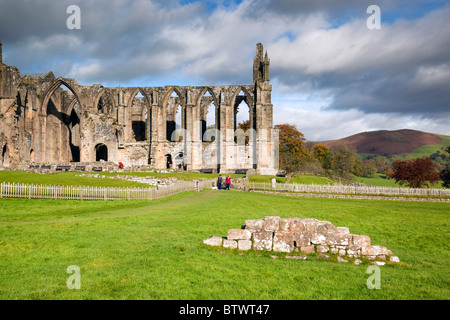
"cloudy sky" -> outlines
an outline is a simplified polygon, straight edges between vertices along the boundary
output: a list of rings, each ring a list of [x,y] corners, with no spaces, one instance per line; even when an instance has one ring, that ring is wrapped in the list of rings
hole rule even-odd
[[[0,0],[0,40],[3,44],[3,62],[18,67],[23,74],[52,71],[58,76],[74,78],[83,86],[98,83],[109,86],[221,85],[248,84],[252,82],[252,62],[258,41],[262,43],[271,60],[272,101],[274,105],[274,124],[288,123],[295,124],[308,140],[324,140],[340,138],[360,132],[384,129],[391,130],[407,128],[450,135],[450,1],[388,0],[307,0],[211,0],[207,1],[171,0],[59,0]],[[372,19],[372,12],[366,13],[369,5],[377,5],[381,12],[381,29],[368,29],[367,21]],[[80,7],[81,29],[68,29],[67,22],[74,16],[66,10],[71,4]]]

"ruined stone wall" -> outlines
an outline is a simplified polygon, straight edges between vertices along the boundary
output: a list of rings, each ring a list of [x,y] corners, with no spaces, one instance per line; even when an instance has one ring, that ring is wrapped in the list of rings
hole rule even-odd
[[[276,173],[278,165],[276,143],[272,137],[272,115],[273,109],[270,98],[271,87],[268,76],[268,57],[261,56],[262,45],[258,44],[257,57],[254,61],[254,69],[259,71],[254,74],[253,84],[247,85],[211,86],[122,87],[108,88],[101,85],[83,86],[73,79],[57,78],[52,73],[32,75],[21,75],[17,68],[0,64],[0,147],[6,146],[6,151],[0,153],[0,166],[9,167],[14,163],[64,164],[68,163],[106,161],[136,166],[149,166],[161,169],[169,167],[175,168],[181,164],[188,170],[208,169],[223,172],[233,172],[238,169],[259,169]],[[239,105],[247,110],[251,128],[246,134],[250,139],[247,145],[235,139],[237,125],[236,115]],[[210,105],[214,105],[214,125],[207,129],[207,114]]]
[[[370,236],[351,234],[347,227],[337,227],[330,222],[309,218],[304,219],[296,218],[290,218],[282,219],[278,216],[268,216],[263,219],[251,220],[246,220],[244,225],[239,229],[229,229],[226,238],[218,236],[211,236],[202,242],[208,245],[243,250],[270,251],[296,254],[290,258],[307,259],[307,254],[319,253],[320,257],[330,260],[330,254],[336,255],[339,262],[350,262],[350,260],[357,264],[361,263],[360,259],[365,258],[382,265],[387,261],[392,262],[399,262],[398,257],[393,255],[392,251],[383,246],[372,245]]]

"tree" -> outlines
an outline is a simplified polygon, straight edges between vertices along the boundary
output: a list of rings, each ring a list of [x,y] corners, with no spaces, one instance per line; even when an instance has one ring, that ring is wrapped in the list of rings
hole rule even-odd
[[[303,134],[297,130],[296,125],[286,124],[275,125],[275,129],[279,129],[279,153],[280,169],[286,170],[288,172],[292,172],[299,171],[302,165],[307,159],[311,157],[306,147],[306,140]]]
[[[402,185],[406,183],[409,187],[414,188],[430,187],[439,181],[440,173],[437,171],[432,159],[429,157],[420,158],[409,160],[395,160],[392,165],[392,172],[391,178],[395,179],[397,183]]]
[[[360,175],[362,174],[361,161],[357,157],[356,148],[344,144],[333,147],[331,169],[334,174],[346,179],[353,179],[353,174]]]
[[[371,159],[372,160],[363,160],[362,163],[362,176],[365,177],[371,178],[372,177],[377,173],[377,165],[375,160]]]
[[[331,167],[331,152],[329,148],[326,145],[322,144],[317,144],[312,148],[313,156],[319,161],[323,168],[327,170]]]

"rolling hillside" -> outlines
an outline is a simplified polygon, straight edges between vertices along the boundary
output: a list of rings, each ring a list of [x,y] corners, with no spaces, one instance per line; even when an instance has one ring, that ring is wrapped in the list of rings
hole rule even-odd
[[[402,157],[409,158],[408,155],[413,154],[420,157],[423,149],[424,155],[428,155],[446,146],[450,145],[450,136],[446,136],[407,129],[393,131],[383,130],[359,133],[342,139],[330,141],[322,142],[329,147],[345,144],[354,146],[359,154],[392,155],[402,155]]]

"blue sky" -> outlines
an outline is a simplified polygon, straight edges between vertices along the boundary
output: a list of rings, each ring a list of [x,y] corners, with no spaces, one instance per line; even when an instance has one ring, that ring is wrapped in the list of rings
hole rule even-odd
[[[311,1],[279,0],[208,1],[146,0],[88,0],[52,1],[0,0],[0,40],[3,44],[3,59],[5,64],[17,66],[22,73],[46,72],[51,70],[58,76],[74,78],[81,84],[88,85],[99,83],[105,86],[142,86],[248,84],[252,82],[252,64],[256,43],[262,42],[271,60],[271,82],[273,86],[274,124],[287,123],[295,124],[308,140],[324,140],[340,138],[363,131],[386,129],[391,130],[407,128],[450,135],[450,23],[450,5],[448,1],[390,0],[369,1],[363,0],[333,0]],[[77,4],[81,11],[81,30],[69,30],[66,26],[68,5]],[[381,30],[368,30],[366,22],[370,15],[366,13],[367,7],[374,4],[381,8]]]

